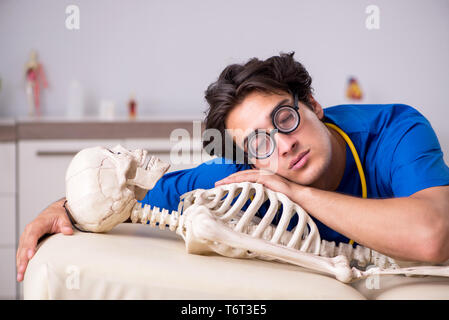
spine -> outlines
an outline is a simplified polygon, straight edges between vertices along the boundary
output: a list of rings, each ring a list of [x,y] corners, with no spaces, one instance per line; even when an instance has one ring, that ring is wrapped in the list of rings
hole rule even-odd
[[[155,206],[152,208],[150,205],[146,204],[142,208],[141,203],[137,202],[132,209],[131,218],[132,223],[137,223],[148,224],[152,227],[157,227],[162,230],[166,229],[168,227],[170,231],[175,231],[178,227],[180,223],[180,214],[174,210],[170,213],[167,209],[162,208],[162,209]]]

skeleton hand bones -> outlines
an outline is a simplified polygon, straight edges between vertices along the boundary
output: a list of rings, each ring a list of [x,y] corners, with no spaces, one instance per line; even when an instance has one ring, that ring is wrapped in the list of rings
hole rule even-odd
[[[162,210],[138,203],[168,169],[169,165],[141,150],[130,152],[119,145],[110,150],[100,147],[84,149],[74,157],[66,173],[66,194],[68,209],[77,224],[86,230],[97,232],[105,232],[131,217],[132,222],[148,223],[163,229],[167,226],[184,238],[188,252],[199,254],[215,252],[228,257],[250,258],[257,257],[262,259],[279,260],[332,275],[342,282],[348,282],[366,277],[372,274],[397,274],[449,276],[449,267],[429,266],[417,266],[410,268],[400,268],[394,260],[370,249],[359,246],[355,248],[346,244],[335,245],[320,238],[316,225],[303,209],[284,195],[266,188],[260,184],[247,182],[223,185],[209,190],[197,189],[182,195],[177,211]],[[270,205],[263,219],[256,217],[257,210],[268,200]],[[379,267],[364,271],[349,266],[355,261],[361,267],[374,263]],[[298,216],[298,223],[292,231],[288,231],[287,227],[294,216]],[[271,224],[282,205],[282,216],[276,227]],[[247,209],[241,210],[251,196],[255,196]]]

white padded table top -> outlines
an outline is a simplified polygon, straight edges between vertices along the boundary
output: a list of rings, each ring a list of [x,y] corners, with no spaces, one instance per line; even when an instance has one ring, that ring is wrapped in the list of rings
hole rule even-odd
[[[233,259],[216,255],[204,256],[187,254],[181,237],[169,231],[163,231],[143,225],[121,224],[107,234],[82,233],[77,231],[71,237],[60,234],[53,235],[40,242],[38,251],[30,262],[25,275],[24,284],[24,299],[31,299],[221,299],[363,299],[368,298],[419,299],[427,297],[441,299],[449,299],[449,279],[432,277],[418,278],[408,278],[401,276],[382,277],[379,283],[380,289],[367,289],[364,280],[352,285],[344,284],[330,277],[292,265],[258,260]]]

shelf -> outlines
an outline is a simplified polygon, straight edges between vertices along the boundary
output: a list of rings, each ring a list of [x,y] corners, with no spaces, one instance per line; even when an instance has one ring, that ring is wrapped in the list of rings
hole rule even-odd
[[[180,118],[176,120],[163,117],[154,117],[133,120],[125,119],[104,120],[96,118],[88,118],[80,120],[51,118],[25,119],[19,119],[14,122],[0,123],[0,141],[31,140],[54,139],[116,139],[139,138],[169,138],[174,129],[185,129],[192,137],[194,133],[199,134],[204,130],[204,125],[198,120],[185,118],[185,119]]]

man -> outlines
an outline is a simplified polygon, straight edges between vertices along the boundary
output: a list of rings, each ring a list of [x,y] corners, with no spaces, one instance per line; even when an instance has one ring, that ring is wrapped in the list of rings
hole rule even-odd
[[[210,106],[205,120],[206,128],[218,130],[223,138],[213,142],[205,141],[205,149],[220,157],[190,169],[167,173],[146,196],[141,202],[172,210],[177,208],[180,194],[199,188],[211,188],[219,184],[247,181],[261,183],[272,190],[281,192],[300,205],[313,217],[323,238],[331,241],[357,243],[399,259],[440,263],[449,259],[449,169],[443,160],[443,155],[436,136],[428,121],[412,107],[401,105],[342,105],[324,109],[312,96],[311,78],[302,65],[294,59],[292,53],[272,57],[264,61],[255,58],[242,65],[238,64],[229,65],[206,91],[206,99]],[[28,262],[34,254],[38,239],[46,233],[73,234],[72,228],[63,208],[61,199],[48,207],[27,227],[21,237],[17,254],[18,281],[22,280]],[[232,154],[224,152],[229,149],[227,135],[232,138]]]

